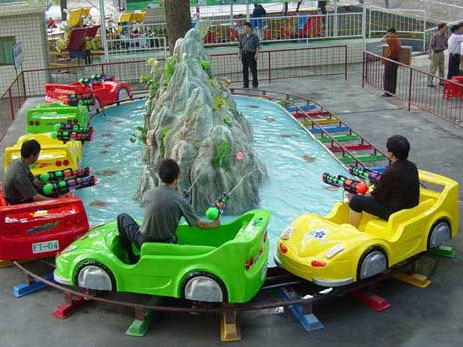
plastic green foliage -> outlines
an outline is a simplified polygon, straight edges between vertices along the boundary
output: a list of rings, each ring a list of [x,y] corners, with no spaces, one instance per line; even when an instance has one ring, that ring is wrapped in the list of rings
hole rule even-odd
[[[165,155],[167,144],[166,145],[167,136],[171,129],[167,127],[162,129],[160,137],[160,153],[161,157],[164,157]]]
[[[218,88],[218,83],[217,79],[213,78],[212,78],[208,80],[210,81],[209,82],[212,88]]]
[[[230,154],[231,152],[230,143],[228,140],[224,140],[219,146],[216,151],[213,159],[212,162],[213,167],[217,169],[217,168],[221,167],[225,168],[228,167],[230,160]]]
[[[226,116],[225,114],[224,121],[227,125],[231,126],[233,125],[233,121],[232,117],[229,117],[231,116],[227,114]]]
[[[201,67],[204,71],[208,71],[210,67],[210,65],[209,61],[205,60],[201,59],[203,60],[200,60],[200,63]]]
[[[176,56],[170,56],[172,57],[168,57],[165,66],[164,75],[164,79],[165,83],[169,83],[174,73],[175,69],[176,60]]]
[[[135,129],[140,133],[138,134],[132,134],[129,140],[131,141],[129,142],[135,143],[137,139],[141,141],[141,142],[145,144],[147,139],[147,130],[145,127],[141,126],[137,126]]]
[[[228,104],[225,98],[218,96],[216,96],[215,99],[215,107],[218,108],[222,106],[227,107],[228,107]]]

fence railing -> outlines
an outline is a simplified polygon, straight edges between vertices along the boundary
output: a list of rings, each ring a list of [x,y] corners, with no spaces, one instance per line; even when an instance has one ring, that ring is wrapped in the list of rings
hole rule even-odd
[[[20,109],[23,105],[26,99],[26,93],[23,74],[19,74],[18,76],[0,98],[0,141],[2,140],[11,124],[15,118],[15,116]]]
[[[54,68],[23,70],[12,84],[0,98],[0,140],[2,139],[27,97],[38,96],[44,96],[44,83],[57,83],[68,84],[81,78],[88,77],[93,74],[105,74],[130,83],[134,91],[147,88],[139,81],[141,75],[149,73],[152,68],[146,64],[146,60],[138,60],[136,61],[126,61]],[[347,45],[338,46],[313,47],[282,50],[262,51],[258,61],[258,68],[259,82],[269,82],[279,79],[339,75],[347,79],[348,67]],[[212,74],[219,79],[229,79],[233,82],[242,82],[242,65],[237,53],[210,54]],[[162,62],[164,58],[157,59]]]
[[[384,89],[385,75],[384,69],[386,64],[394,64],[397,68],[397,80],[395,93],[392,95],[407,103],[409,111],[413,106],[428,112],[448,121],[450,121],[459,126],[463,126],[463,85],[445,79],[420,70],[377,55],[370,52],[364,52],[362,86],[369,85],[379,89]],[[427,87],[432,84],[435,87]]]
[[[265,81],[270,82],[277,79],[334,75],[341,75],[347,79],[348,66],[347,45],[314,47],[262,51],[257,62],[259,81]],[[114,62],[96,64],[43,69],[25,70],[23,74],[27,96],[43,95],[43,84],[48,83],[69,83],[96,73],[105,74],[130,83],[134,89],[142,87],[139,81],[140,76],[150,72],[150,67],[146,64],[146,60]],[[242,64],[239,58],[238,52],[234,53],[216,54],[210,55],[211,67],[213,75],[220,79],[226,78],[234,82],[242,82]],[[161,56],[158,61],[165,61]]]

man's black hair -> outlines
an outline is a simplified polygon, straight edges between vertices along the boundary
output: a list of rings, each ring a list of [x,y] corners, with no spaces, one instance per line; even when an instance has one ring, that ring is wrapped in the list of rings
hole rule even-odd
[[[452,25],[451,30],[450,28],[451,32],[451,33],[455,33],[455,30],[456,32],[459,28],[459,25]]]
[[[404,160],[408,158],[408,156],[410,149],[410,145],[408,141],[404,136],[399,135],[395,135],[389,138],[388,138],[386,146],[388,151],[394,154],[394,155],[397,159]]]
[[[162,160],[159,167],[159,171],[158,171],[160,179],[166,184],[170,184],[174,182],[177,177],[179,176],[180,170],[179,166],[175,160],[171,159],[165,159],[163,160]]]
[[[40,152],[41,148],[40,143],[33,139],[27,141],[22,144],[21,149],[21,155],[23,159],[27,159],[28,158],[32,155],[37,156]]]
[[[389,28],[387,32],[390,33],[396,33],[396,29],[393,27],[390,28],[390,30]]]
[[[438,30],[439,30],[445,27],[447,25],[444,23],[442,23],[438,25]]]
[[[252,26],[250,22],[246,22],[242,25],[244,26],[248,26],[246,27],[252,28]]]

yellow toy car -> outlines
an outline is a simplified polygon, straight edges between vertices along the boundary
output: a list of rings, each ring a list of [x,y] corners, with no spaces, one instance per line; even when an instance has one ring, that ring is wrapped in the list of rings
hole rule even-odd
[[[6,170],[11,161],[21,156],[20,150],[23,142],[33,139],[37,140],[41,146],[41,150],[38,161],[36,162],[35,167],[31,168],[32,173],[36,175],[66,168],[78,169],[79,167],[82,156],[82,143],[78,141],[70,141],[65,144],[61,141],[51,138],[50,133],[43,133],[39,134],[29,134],[21,136],[15,145],[5,149],[4,169]]]
[[[313,214],[302,215],[284,230],[279,240],[274,258],[276,263],[290,272],[321,286],[331,287],[342,286],[376,275],[396,264],[422,252],[439,246],[457,234],[459,225],[458,204],[458,182],[436,174],[419,170],[420,181],[431,184],[434,189],[421,187],[419,205],[411,209],[402,210],[391,215],[388,222],[363,212],[361,224],[358,229],[349,224],[349,207],[347,202],[335,204],[329,215],[324,217]],[[437,185],[440,189],[435,189]]]

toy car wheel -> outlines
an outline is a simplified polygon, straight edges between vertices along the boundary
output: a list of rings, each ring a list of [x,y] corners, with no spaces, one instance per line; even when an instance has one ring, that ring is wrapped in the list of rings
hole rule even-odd
[[[433,248],[436,248],[442,245],[447,241],[451,239],[451,228],[449,224],[446,220],[440,220],[433,224],[430,232],[429,232],[427,249],[429,250]]]
[[[388,262],[387,257],[383,249],[379,247],[372,247],[365,252],[360,259],[358,264],[357,273],[357,280],[362,280],[374,276],[383,272],[388,268]]]
[[[129,95],[127,89],[123,87],[121,87],[118,92],[118,101],[122,101],[128,99],[129,99]]]
[[[227,302],[227,293],[226,288],[222,281],[215,276],[205,272],[193,272],[188,275],[182,285],[182,297],[187,300],[209,302]]]
[[[97,262],[91,261],[86,261],[80,265],[77,271],[76,276],[75,282],[78,287],[101,291],[116,291],[116,286],[114,277],[110,270],[105,266]]]

